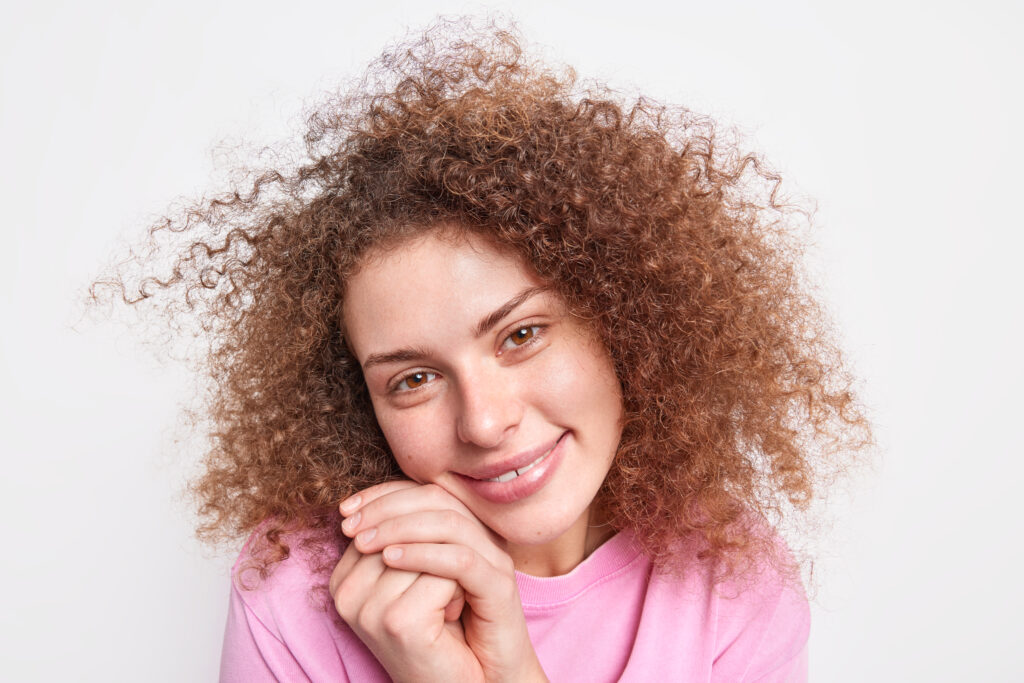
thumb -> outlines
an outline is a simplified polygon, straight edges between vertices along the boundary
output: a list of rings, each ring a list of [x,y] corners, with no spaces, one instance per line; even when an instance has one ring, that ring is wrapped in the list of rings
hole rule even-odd
[[[460,619],[466,601],[464,591],[460,585],[457,585],[454,594],[444,610],[444,621],[449,622],[456,621]]]

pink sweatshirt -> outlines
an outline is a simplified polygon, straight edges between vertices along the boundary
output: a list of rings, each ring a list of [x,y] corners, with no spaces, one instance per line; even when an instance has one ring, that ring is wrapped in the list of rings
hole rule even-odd
[[[766,570],[743,592],[728,582],[712,588],[708,573],[698,565],[681,580],[652,573],[650,561],[632,545],[630,534],[620,533],[601,546],[569,574],[545,579],[516,573],[531,641],[550,681],[656,681],[775,682],[806,681],[806,646],[809,630],[809,607],[801,589],[784,583],[776,573]],[[272,575],[252,591],[239,585],[238,569],[248,552],[244,549],[234,568],[230,605],[222,655],[220,681],[266,681],[387,681],[391,680],[362,642],[330,613],[317,609],[310,598],[310,586],[317,582],[298,553],[274,568]]]

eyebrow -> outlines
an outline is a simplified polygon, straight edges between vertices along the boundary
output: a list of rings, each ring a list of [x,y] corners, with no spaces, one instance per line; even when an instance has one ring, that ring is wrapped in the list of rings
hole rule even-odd
[[[549,286],[534,286],[524,290],[481,319],[476,326],[475,333],[477,337],[484,335],[519,306],[538,293],[548,290]],[[406,362],[419,359],[429,355],[426,351],[419,347],[408,347],[389,352],[370,354],[362,364],[364,370],[376,365],[399,362]]]
[[[371,354],[362,364],[363,370],[375,365],[409,361],[418,359],[428,355],[424,349],[410,347],[386,353]]]
[[[527,300],[538,293],[549,289],[545,286],[536,286],[525,289],[497,309],[480,320],[476,328],[476,336],[480,337],[489,331],[503,319],[519,306]]]

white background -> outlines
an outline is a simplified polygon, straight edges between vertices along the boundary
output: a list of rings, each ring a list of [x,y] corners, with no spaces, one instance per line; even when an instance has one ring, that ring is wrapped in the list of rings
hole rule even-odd
[[[1022,158],[1022,4],[1007,2],[672,2],[632,2],[514,3],[524,34],[587,76],[706,112],[742,129],[797,191],[818,199],[815,267],[877,422],[880,456],[832,505],[838,521],[822,546],[812,637],[813,681],[1010,681],[1023,677],[1021,565],[1021,346]],[[208,190],[221,141],[272,142],[298,131],[302,104],[359,69],[387,43],[441,12],[477,11],[483,6],[458,2],[381,2],[372,11],[344,2],[120,2],[38,2],[0,10],[0,352],[3,554],[0,564],[0,676],[8,680],[194,681],[215,679],[227,596],[228,555],[204,550],[191,536],[191,510],[179,493],[197,450],[178,438],[179,413],[192,381],[181,365],[157,363],[125,326],[80,321],[82,287],[173,200]]]

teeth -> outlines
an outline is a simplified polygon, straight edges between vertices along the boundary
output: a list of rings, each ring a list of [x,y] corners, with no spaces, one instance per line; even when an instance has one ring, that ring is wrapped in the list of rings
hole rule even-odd
[[[512,470],[494,478],[484,480],[486,481],[502,483],[510,481],[527,472],[549,455],[552,449],[549,449],[536,460],[521,468]]]

